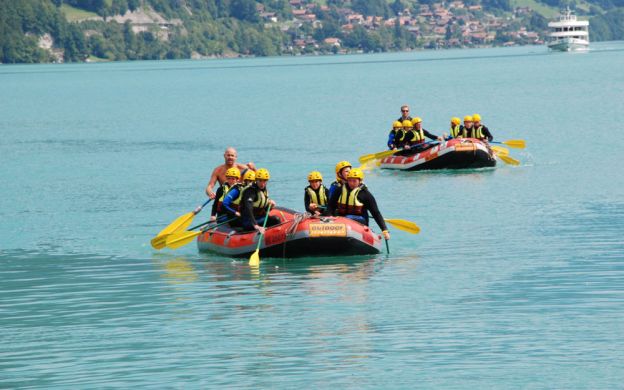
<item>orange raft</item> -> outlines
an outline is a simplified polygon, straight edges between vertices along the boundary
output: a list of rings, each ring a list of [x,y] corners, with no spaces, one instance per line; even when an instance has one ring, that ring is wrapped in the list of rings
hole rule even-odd
[[[270,211],[270,215],[277,217],[282,221],[277,225],[268,227],[260,245],[260,255],[266,257],[294,257],[379,254],[382,249],[382,239],[380,235],[372,231],[369,227],[345,217],[312,217],[308,213],[302,214],[286,208],[277,207]],[[226,225],[213,230],[208,230],[200,234],[197,240],[199,252],[215,252],[227,256],[246,257],[256,250],[259,234],[255,231],[239,232]]]
[[[413,149],[400,151],[391,156],[383,158],[380,163],[381,169],[394,169],[410,171],[444,169],[458,169],[492,167],[496,165],[496,161],[494,153],[487,143],[477,139],[468,138],[466,139],[453,139],[435,144],[429,148],[423,149]]]

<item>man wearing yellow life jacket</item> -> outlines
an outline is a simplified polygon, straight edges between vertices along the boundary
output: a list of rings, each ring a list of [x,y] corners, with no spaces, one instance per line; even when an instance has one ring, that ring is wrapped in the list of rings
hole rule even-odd
[[[487,127],[481,124],[481,116],[478,114],[473,114],[472,119],[473,117],[473,127],[470,136],[472,138],[476,138],[476,139],[492,141],[493,137]]]
[[[230,220],[229,226],[238,227],[242,226],[240,208],[244,190],[251,186],[255,182],[256,174],[253,170],[247,170],[243,176],[243,183],[238,183],[232,186],[224,197],[221,207],[226,216],[224,220]]]
[[[256,171],[256,182],[252,185],[243,191],[242,201],[240,214],[242,218],[242,225],[244,230],[256,230],[264,235],[265,230],[262,225],[263,225],[268,205],[275,206],[275,202],[269,198],[267,187],[268,180],[271,178],[268,169],[261,168]],[[272,226],[281,222],[278,217],[269,216],[267,220],[266,226]]]
[[[393,122],[392,129],[389,134],[388,138],[387,145],[390,150],[397,149],[397,145],[404,134],[402,128],[402,122],[398,121],[394,121],[396,122]]]
[[[326,209],[328,198],[328,190],[322,183],[323,179],[321,173],[317,171],[309,172],[308,178],[309,186],[305,187],[304,203],[306,211],[314,215],[319,216],[322,210]]]
[[[464,125],[460,127],[460,137],[462,138],[466,138],[470,137],[472,132],[473,126],[473,120],[472,116],[468,115],[464,117]]]
[[[422,119],[419,117],[417,117],[412,120],[412,124],[413,128],[406,133],[404,145],[404,149],[409,149],[416,146],[421,145],[425,143],[425,137],[426,137],[432,140],[441,140],[441,138],[428,132],[427,130],[422,128]]]
[[[390,235],[387,229],[384,219],[379,210],[375,199],[362,182],[364,178],[364,173],[359,168],[354,168],[349,173],[347,177],[347,184],[342,187],[340,192],[333,194],[329,201],[328,212],[331,215],[337,215],[349,218],[368,226],[369,221],[368,212],[372,215],[376,222],[382,230],[382,234],[386,240],[390,239]]]
[[[218,189],[215,196],[215,200],[212,207],[211,216],[210,221],[214,221],[219,220],[219,222],[227,220],[227,215],[223,206],[224,199],[230,188],[234,187],[237,183],[240,178],[240,172],[237,167],[232,167],[225,172],[226,182],[221,185]]]
[[[446,139],[458,138],[463,135],[460,124],[461,122],[460,118],[456,117],[452,117],[451,119],[450,126],[450,135],[451,136]]]
[[[352,167],[351,163],[347,161],[340,161],[335,165],[336,180],[330,186],[328,197],[329,198],[342,187],[343,183],[346,183],[348,173]]]

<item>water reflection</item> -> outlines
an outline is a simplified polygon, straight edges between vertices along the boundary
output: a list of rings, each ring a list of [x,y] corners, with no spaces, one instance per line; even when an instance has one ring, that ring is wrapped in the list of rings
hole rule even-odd
[[[166,253],[154,253],[151,259],[163,272],[160,276],[170,284],[183,284],[194,283],[202,280],[215,283],[237,281],[255,281],[287,277],[291,279],[295,276],[299,279],[319,279],[343,274],[344,280],[357,281],[368,280],[385,267],[387,263],[398,264],[405,262],[413,262],[419,258],[415,255],[404,255],[396,257],[389,257],[384,254],[363,256],[335,257],[317,257],[288,259],[266,258],[262,259],[259,267],[251,267],[245,259],[233,259],[210,254],[200,254],[196,257],[192,256],[171,255]]]

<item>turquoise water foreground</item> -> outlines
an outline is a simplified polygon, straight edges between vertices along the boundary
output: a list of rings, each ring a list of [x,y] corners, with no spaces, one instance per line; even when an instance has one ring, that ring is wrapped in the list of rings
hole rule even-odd
[[[601,43],[588,54],[547,53],[540,47],[427,52],[353,56],[0,67],[0,267],[0,388],[204,388],[208,387],[281,388],[620,388],[624,370],[624,176],[621,167],[624,143],[618,129],[624,115],[624,43]],[[238,148],[240,159],[271,169],[270,193],[280,205],[302,210],[306,173],[318,168],[330,183],[335,162],[384,149],[387,130],[403,102],[424,119],[425,128],[437,134],[446,129],[450,117],[479,112],[498,140],[526,138],[528,149],[510,151],[522,166],[458,172],[401,173],[377,170],[367,173],[366,183],[377,198],[385,218],[411,219],[423,229],[416,237],[393,229],[389,255],[345,258],[263,259],[259,270],[250,269],[246,262],[198,252],[193,244],[176,251],[154,251],[148,243],[152,236],[176,217],[203,203],[206,182],[228,144]],[[198,224],[207,218],[205,211],[196,217]]]

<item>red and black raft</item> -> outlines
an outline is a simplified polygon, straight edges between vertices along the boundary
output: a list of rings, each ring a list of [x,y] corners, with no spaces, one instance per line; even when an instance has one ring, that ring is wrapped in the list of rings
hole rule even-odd
[[[445,169],[464,169],[490,167],[494,167],[496,163],[494,152],[486,142],[476,139],[466,138],[464,139],[453,139],[435,144],[427,148],[414,149],[401,151],[391,156],[383,158],[380,162],[381,169],[393,169],[411,171]]]
[[[345,217],[312,217],[309,213],[302,214],[286,208],[278,207],[270,211],[270,215],[280,218],[281,223],[267,228],[260,245],[260,255],[264,257],[290,257],[353,255],[378,254],[382,249],[382,239],[380,235],[372,231],[369,227]],[[200,252],[215,252],[223,255],[235,257],[246,257],[255,251],[260,235],[255,231],[240,232],[224,224],[213,230],[208,230],[200,234],[197,239],[198,248]]]

